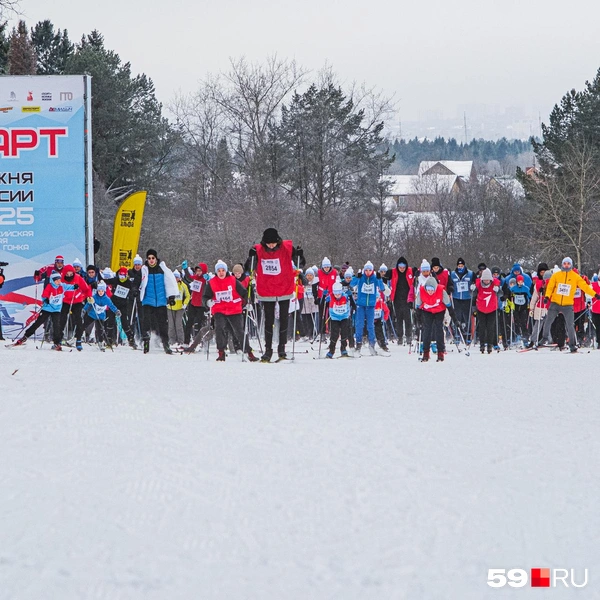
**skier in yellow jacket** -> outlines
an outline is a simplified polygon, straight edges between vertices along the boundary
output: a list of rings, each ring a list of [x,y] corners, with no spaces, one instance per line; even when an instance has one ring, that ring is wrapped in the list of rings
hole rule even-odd
[[[548,343],[552,324],[559,314],[563,314],[571,352],[577,352],[577,342],[574,324],[574,317],[573,306],[575,293],[578,287],[585,293],[600,300],[600,295],[593,290],[578,273],[573,270],[573,260],[569,257],[564,257],[561,270],[553,274],[547,285],[545,296],[550,302],[548,312],[543,329],[542,344]]]

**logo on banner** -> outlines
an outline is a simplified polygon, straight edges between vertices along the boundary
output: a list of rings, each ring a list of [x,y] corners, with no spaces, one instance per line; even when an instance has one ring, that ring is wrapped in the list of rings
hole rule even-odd
[[[34,100],[33,95],[33,94],[30,90],[27,95],[27,97],[26,101],[28,102],[32,102]]]
[[[41,112],[41,107],[39,106],[25,106],[23,107],[22,108],[22,112],[27,113]]]
[[[4,113],[8,113],[6,112],[13,110],[13,107],[0,107],[0,112]]]
[[[74,107],[70,106],[64,106],[62,107],[52,107],[48,108],[49,112],[72,112]]]
[[[41,96],[42,101],[52,101],[52,93],[48,92],[43,92],[42,91]]]
[[[71,92],[60,92],[60,100],[63,101],[71,101],[73,98],[73,93]]]
[[[135,210],[131,211],[123,211],[121,214],[121,220],[120,227],[126,227],[131,228],[135,226],[135,221],[136,211]]]
[[[120,249],[119,252],[119,260],[120,264],[126,266],[131,265],[132,261],[132,250],[126,250]]]

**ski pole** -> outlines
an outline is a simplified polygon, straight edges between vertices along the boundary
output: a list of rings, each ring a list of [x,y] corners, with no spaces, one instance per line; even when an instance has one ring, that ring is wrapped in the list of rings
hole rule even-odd
[[[297,257],[296,271],[296,282],[294,296],[293,300],[296,304],[294,305],[295,309],[294,311],[293,326],[292,354],[292,360],[296,359],[295,358],[295,348],[297,320],[297,316],[299,305],[298,295],[299,281],[300,277],[298,272],[299,268],[300,257]]]
[[[248,290],[246,306],[246,311],[244,323],[244,330],[242,350],[242,362],[245,362],[245,358],[246,346],[248,330],[248,321],[250,309],[251,297],[251,287],[253,278],[254,270],[254,256],[252,256],[251,263],[251,269],[248,284]]]

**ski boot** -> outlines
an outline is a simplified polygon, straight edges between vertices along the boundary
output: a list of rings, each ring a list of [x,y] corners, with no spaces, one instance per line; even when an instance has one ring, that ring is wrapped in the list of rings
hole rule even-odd
[[[384,351],[387,352],[389,352],[389,347],[384,343],[379,343],[380,348]]]
[[[430,357],[430,352],[429,350],[427,351],[423,351],[422,357],[421,358],[421,362],[425,362],[429,361]]]
[[[259,361],[259,358],[255,356],[252,350],[249,350],[247,353],[247,357],[250,363],[251,362],[255,362]]]
[[[133,338],[128,340],[129,344],[129,345],[132,349],[137,350],[137,346],[134,339]]]
[[[326,358],[329,359],[333,359],[333,353],[330,351],[328,351],[326,355]]]
[[[487,347],[487,353],[490,354],[492,353],[493,349],[492,345],[490,344],[488,344]]]
[[[62,351],[62,347],[60,343],[56,343],[52,345],[51,349],[57,351]]]
[[[377,352],[375,348],[374,344],[370,344],[369,347],[369,352],[371,356],[373,356],[377,355]]]
[[[168,343],[163,343],[163,346],[165,353],[170,355],[173,354],[173,350],[170,347]]]
[[[83,348],[82,347],[82,342],[79,338],[77,341],[76,339],[76,349],[81,352]]]
[[[218,350],[218,356],[216,359],[216,361],[221,362],[225,362],[226,359],[225,352],[224,350]]]
[[[16,346],[24,345],[26,342],[28,338],[27,336],[23,336],[23,337],[16,341],[13,345]]]
[[[570,347],[570,352],[572,353],[576,353],[578,352],[578,348],[577,346],[574,346]]]
[[[443,362],[444,360],[444,352],[439,351],[437,354],[437,361],[435,362]]]
[[[361,353],[362,343],[356,343],[355,350],[355,355],[360,356]]]
[[[268,363],[271,361],[272,355],[272,349],[270,348],[266,348],[264,353],[261,357],[260,361],[263,363]]]
[[[480,352],[483,354],[485,354],[485,344],[481,344],[480,347]]]
[[[144,340],[143,343],[143,353],[145,354],[149,353],[150,347],[150,341],[148,340]]]
[[[277,362],[287,360],[287,356],[286,352],[282,351],[281,351],[279,352],[278,353],[278,357],[276,361]]]
[[[348,350],[342,350],[341,353],[341,357],[349,357],[349,355],[347,351]]]
[[[494,347],[493,345],[493,349],[497,351],[498,352],[500,352],[500,347],[499,345],[495,345]]]

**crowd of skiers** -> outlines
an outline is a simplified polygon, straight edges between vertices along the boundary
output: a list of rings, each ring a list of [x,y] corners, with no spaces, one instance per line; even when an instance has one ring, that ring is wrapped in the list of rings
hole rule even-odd
[[[553,343],[576,352],[584,337],[594,331],[596,343],[600,345],[600,285],[595,276],[591,282],[573,268],[573,261],[567,256],[554,270],[541,262],[533,274],[525,273],[517,263],[506,273],[481,263],[472,271],[460,257],[452,270],[445,268],[438,258],[422,261],[418,267],[410,267],[407,259],[401,256],[391,270],[383,263],[377,270],[369,260],[356,271],[346,262],[338,268],[325,256],[320,265],[306,268],[303,251],[290,240],[283,240],[274,228],[265,229],[260,243],[252,247],[244,264],[229,266],[219,259],[211,274],[206,263],[180,265],[181,270],[171,271],[153,248],[147,251],[145,260],[136,255],[132,269],[120,268],[116,273],[89,265],[85,270],[78,259],[67,265],[61,255],[53,263],[34,272],[35,282],[44,282],[41,309],[14,345],[22,345],[42,325],[50,321],[53,349],[60,350],[64,340],[72,336],[79,351],[85,336],[94,328],[94,339],[101,347],[125,341],[135,349],[140,341],[145,353],[149,352],[151,331],[157,332],[165,352],[171,354],[173,346],[190,353],[214,334],[219,361],[225,360],[227,348],[244,353],[250,361],[257,361],[249,341],[262,331],[265,340],[260,361],[272,361],[275,336],[277,360],[286,360],[288,337],[327,343],[325,356],[333,359],[339,339],[341,356],[349,356],[349,347],[359,356],[365,339],[371,354],[389,353],[389,340],[416,347],[423,361],[429,360],[432,348],[441,362],[446,352],[446,340],[468,346],[477,341],[483,354],[516,342],[525,348]]]

